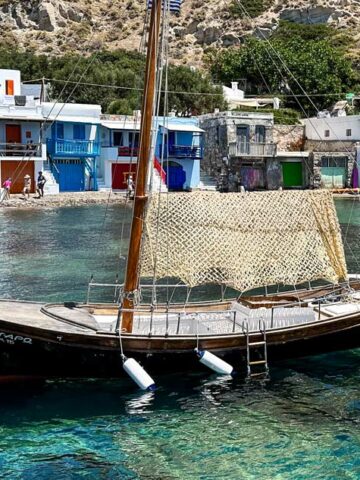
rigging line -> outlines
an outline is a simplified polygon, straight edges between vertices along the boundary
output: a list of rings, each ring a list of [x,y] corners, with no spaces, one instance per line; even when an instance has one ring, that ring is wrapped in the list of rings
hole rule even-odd
[[[128,132],[128,138],[131,132],[132,136],[131,149],[130,165],[130,169],[129,176],[132,172],[132,167],[134,159],[134,149],[138,147],[135,146],[135,142],[137,131],[137,126],[140,119],[139,111],[137,109],[134,124],[134,130]],[[123,253],[123,245],[125,226],[125,216],[126,208],[123,208],[122,210],[120,242],[120,246],[118,251],[118,255],[119,263],[118,267],[120,271],[121,260],[124,258]],[[149,18],[149,12],[147,8],[143,24],[142,38],[139,47],[139,53],[144,48],[145,48],[147,32],[147,26]],[[107,200],[107,205],[108,207],[112,193],[112,186],[114,183],[116,168],[119,162],[119,156],[118,154],[115,163],[115,168],[112,172],[111,184]],[[104,216],[102,229],[100,231],[99,239],[98,243],[97,252],[98,253],[100,242],[104,232],[108,210],[108,208],[106,208]],[[126,194],[125,203],[125,207],[130,203],[130,199]],[[135,88],[134,90],[141,92],[141,88]],[[142,80],[137,76],[137,83]],[[111,138],[114,132],[110,131]],[[126,122],[127,115],[125,115],[125,124]],[[140,101],[140,94],[137,99]],[[129,137],[128,142],[129,144]]]
[[[254,63],[270,95],[271,95],[270,87],[266,81],[265,77],[263,75],[256,59],[255,55],[252,52],[251,56]],[[305,159],[304,163],[306,170],[309,176],[313,175],[310,167],[307,162]],[[295,141],[295,137],[292,130],[290,133],[290,134]],[[276,129],[275,125],[274,124],[273,129]]]
[[[53,121],[47,126],[46,123],[50,116],[53,110],[57,104],[68,83],[66,80],[65,84],[56,100],[53,103],[52,107],[50,111],[43,121],[40,127],[39,136],[40,144],[42,144],[43,135],[47,128],[51,127],[57,119],[62,109],[57,113]],[[16,174],[14,182],[16,182],[23,171],[26,165],[29,161],[28,157],[25,163],[24,161],[26,157],[26,153],[25,153],[19,163],[15,170],[14,175]],[[74,67],[69,77],[69,80],[73,76],[80,62],[81,57],[80,56]],[[68,95],[67,101],[68,101],[77,87],[76,84],[69,96]],[[21,164],[21,169],[19,173],[16,172]],[[32,157],[35,157],[35,151],[32,155]]]
[[[74,66],[72,70],[61,91],[53,104],[51,109],[46,118],[44,123],[43,123],[42,127],[45,127],[45,131],[53,125],[58,117],[62,110],[60,110],[53,121],[48,125],[46,125],[47,120],[49,119],[52,112],[57,104],[60,103],[59,101],[63,94],[68,84],[74,84],[75,82],[75,87],[67,98],[66,102],[68,102],[72,96],[72,95],[76,89],[83,77],[83,75],[79,78],[77,82],[72,81],[70,80],[73,76],[84,56],[79,56],[79,57]],[[92,57],[90,64],[91,65],[97,56],[99,52],[95,52]],[[94,29],[90,37],[89,42],[94,38],[95,34],[95,30]],[[44,81],[48,79],[44,78],[40,80]],[[44,130],[42,129],[40,134],[44,133]],[[85,74],[86,73],[89,67],[85,70]]]
[[[311,103],[316,112],[319,112],[319,110],[295,76],[289,68],[284,60],[277,50],[274,47],[268,39],[263,33],[260,29],[259,30],[255,24],[255,27],[265,41],[269,46],[283,66],[286,72],[288,72],[302,92]],[[336,139],[341,142],[347,152],[353,157],[353,155],[347,148],[343,141],[341,141],[336,133],[328,122],[325,117],[324,121],[335,136]],[[242,3],[241,0],[236,0],[239,5],[247,16],[253,26],[254,24],[253,20],[250,16],[246,8]],[[309,121],[311,122],[311,119],[307,116]],[[275,63],[273,59],[274,65],[276,65],[276,61]]]
[[[100,87],[105,88],[123,90],[138,91],[142,92],[142,88],[132,87],[120,86],[108,84],[102,84],[87,82],[79,82],[79,85],[90,86]],[[221,96],[224,94],[221,92],[217,93],[205,92],[197,92],[181,91],[177,91],[169,90],[168,93],[182,94],[187,95],[212,96]],[[46,80],[50,82],[61,83],[66,81],[59,79],[54,79],[46,78]],[[74,81],[72,81],[67,83],[78,83]],[[162,90],[161,93],[165,93]],[[216,85],[213,86],[216,87]]]
[[[318,130],[298,99],[295,96],[295,99],[304,114],[319,137],[320,139],[321,137]],[[274,48],[266,37],[260,32],[265,40],[267,44],[269,44],[271,49],[277,56],[285,68],[289,70],[286,64],[282,58]],[[284,78],[284,77],[281,71],[273,57],[271,55],[269,51],[267,51],[268,56],[273,63],[279,74]],[[250,21],[254,24],[252,19],[248,13],[245,7],[241,4],[240,0],[236,0],[243,11]],[[346,151],[352,159],[354,156],[347,148],[343,141],[340,142],[345,146]],[[334,134],[333,130],[326,120],[324,119],[327,125]],[[301,85],[297,82],[300,86],[303,92],[307,95],[306,90],[302,89]],[[317,112],[319,111],[314,103],[313,105]],[[293,89],[289,86],[291,93],[293,93]],[[335,134],[336,138],[340,141],[337,135]]]
[[[280,61],[287,72],[289,73],[301,90],[307,97],[317,112],[319,112],[318,108],[314,103],[309,97],[306,92],[296,78],[292,73],[288,67],[286,63],[281,56],[262,32],[258,30],[265,41],[270,47]],[[318,131],[313,122],[305,112],[304,108],[300,103],[296,96],[295,99],[303,112],[304,112],[310,123],[321,140],[321,137]],[[247,11],[245,7],[242,5],[241,0],[237,0],[238,4],[253,25],[253,21]],[[354,153],[350,152],[346,145],[341,141],[342,145],[345,147],[345,151],[349,154],[350,158],[354,158]],[[273,62],[280,75],[282,75],[280,70],[269,52],[269,57]],[[345,240],[347,240],[347,234],[351,219],[350,216],[348,222],[348,227],[345,236]],[[329,123],[324,119],[326,124],[333,133],[334,132]],[[339,142],[339,138],[335,131],[335,136]],[[357,168],[356,161],[355,159],[355,168]],[[355,197],[353,200],[353,206],[355,202]],[[291,94],[294,91],[290,88]],[[351,213],[353,211],[352,207]]]
[[[168,30],[167,26],[168,20],[169,5],[168,1],[164,1],[163,10],[163,17],[161,33],[161,43],[159,51],[159,72],[157,84],[157,103],[156,108],[157,120],[157,124],[154,135],[156,143],[156,136],[159,135],[160,104],[161,96],[161,89],[163,78],[164,68],[166,69],[167,56]],[[157,253],[159,242],[159,232],[161,201],[160,203],[162,185],[161,170],[158,176],[159,180],[158,191],[158,200],[157,217],[155,249],[152,289],[152,305],[156,300],[156,277]],[[162,141],[161,152],[160,166],[162,170],[164,155],[164,141]],[[163,122],[165,125],[166,119],[166,102],[164,98],[164,113]],[[155,168],[152,161],[151,174],[154,177]],[[166,97],[166,91],[164,97]]]
[[[156,55],[159,48],[154,44],[154,35],[157,35],[157,16],[155,13],[154,18],[154,22],[155,28],[153,32],[148,31],[148,58],[151,58],[153,54]],[[142,106],[145,107],[149,92],[150,77],[152,74],[150,67],[147,72],[147,77],[144,77],[144,85],[142,101]],[[140,128],[139,152],[142,152],[142,147],[144,143],[144,134],[143,129]],[[137,267],[138,271],[136,272],[138,280],[140,273],[140,262],[137,262]],[[132,216],[134,222],[135,205],[135,201],[133,203]],[[127,271],[129,262],[129,255],[126,260],[125,271]],[[118,309],[121,309],[123,303],[122,301]],[[135,197],[137,187],[135,185]],[[150,32],[153,36],[150,39]],[[153,102],[152,108],[154,108],[154,104]],[[139,159],[138,161],[138,169],[139,167]],[[153,50],[155,46],[156,51]],[[154,97],[154,103],[155,101],[155,95]],[[156,69],[155,74],[156,76]],[[156,90],[156,84],[155,87]]]
[[[298,94],[292,93],[288,94],[280,92],[268,92],[272,96],[277,96],[281,98],[286,97],[307,97],[319,97],[347,95],[348,91],[343,92],[331,93],[332,92],[324,93],[314,93]],[[135,90],[142,91],[141,88],[121,86],[109,84],[101,84],[89,82],[80,82],[79,85],[89,86],[93,86],[112,89],[127,90]],[[198,95],[219,96],[223,95],[221,92],[217,93],[206,92],[180,91],[169,90],[168,93],[184,94],[189,95]],[[65,82],[70,83],[78,83],[74,81],[69,81],[60,79],[44,78],[47,82],[61,83]],[[264,96],[260,94],[252,94],[250,98],[261,98]],[[22,83],[33,83],[39,80],[34,79],[34,80],[23,81]],[[223,85],[219,85],[213,84],[214,87],[221,86]]]
[[[46,130],[53,125],[56,120],[61,112],[62,109],[58,112],[51,124],[45,125],[50,116],[53,110],[59,101],[59,97],[60,98],[67,85],[66,81],[65,84],[56,100],[55,100],[50,111],[41,124],[39,132],[39,136],[40,144],[42,144],[43,135]],[[25,167],[29,160],[28,158],[25,163],[24,161],[26,157],[26,153],[25,153],[17,166],[13,175],[15,175],[15,183],[24,170]],[[74,67],[69,77],[70,79],[75,72],[80,62],[80,57]],[[76,88],[76,84],[71,93],[68,97],[67,102],[71,97]],[[21,164],[22,167],[19,173],[17,173],[17,170]],[[35,150],[32,156],[35,157]]]
[[[119,163],[119,156],[118,154],[115,163],[115,168],[112,172],[110,189],[108,194],[104,216],[98,239],[96,251],[96,255],[98,255],[101,240],[103,238],[110,200],[112,193],[113,193],[112,188],[114,181],[116,172],[116,168]],[[125,217],[126,207],[130,202],[130,198],[126,195],[124,208],[122,210],[120,244],[118,252],[119,263],[118,267],[120,271],[120,263],[123,258],[123,245],[125,226]],[[127,133],[132,135],[130,165],[130,170],[129,175],[131,175],[134,156],[135,142],[137,131],[137,126],[141,119],[140,118],[139,111],[137,111],[135,117],[134,126],[134,130]],[[149,17],[147,9],[144,21],[143,28],[143,37],[139,47],[139,52],[143,47],[141,46],[146,44],[147,26]],[[133,89],[139,92],[143,91],[138,87]],[[137,83],[142,80],[138,77],[137,77]],[[113,138],[113,132],[110,131],[111,138]],[[124,124],[126,121],[127,115],[126,114]],[[133,213],[134,205],[132,207],[132,211]],[[139,94],[138,100],[140,100],[140,96]],[[128,142],[129,144],[129,137]]]

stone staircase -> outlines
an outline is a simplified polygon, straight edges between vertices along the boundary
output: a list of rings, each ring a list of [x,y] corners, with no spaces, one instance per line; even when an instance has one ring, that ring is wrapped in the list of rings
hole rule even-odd
[[[200,171],[200,180],[198,189],[204,191],[217,191],[217,182],[215,178],[207,174],[203,171]]]
[[[46,179],[46,182],[44,188],[44,194],[47,195],[54,195],[59,194],[59,185],[49,167],[45,166],[44,171],[43,169],[43,174]]]
[[[107,192],[108,192],[112,189],[109,187],[107,187],[103,178],[104,177],[98,177],[97,180],[98,191]]]

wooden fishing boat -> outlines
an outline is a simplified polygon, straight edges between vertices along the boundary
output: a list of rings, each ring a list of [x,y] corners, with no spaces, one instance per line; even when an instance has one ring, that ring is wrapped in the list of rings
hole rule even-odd
[[[202,367],[195,352],[208,352],[231,363],[236,371],[245,368],[248,375],[264,374],[273,360],[360,346],[360,280],[348,280],[340,231],[331,194],[323,191],[299,192],[271,192],[228,194],[201,192],[178,194],[148,192],[148,165],[152,165],[152,119],[161,89],[157,77],[160,27],[167,13],[160,0],[153,0],[148,38],[148,49],[141,123],[141,131],[131,234],[124,286],[116,286],[118,293],[114,304],[85,303],[45,304],[4,300],[0,302],[0,375],[31,375],[73,377],[118,377],[123,370],[122,366],[129,356],[139,360],[150,372],[189,371]],[[240,293],[235,299],[217,301],[172,303],[169,293],[174,287],[166,283],[167,301],[158,301],[158,278],[176,278],[190,290],[196,285],[218,284],[232,287]],[[294,289],[273,295],[244,296],[244,292],[255,288],[278,284],[297,285],[320,279],[326,280],[326,284],[306,289]],[[142,304],[140,276],[152,277],[150,302]]]

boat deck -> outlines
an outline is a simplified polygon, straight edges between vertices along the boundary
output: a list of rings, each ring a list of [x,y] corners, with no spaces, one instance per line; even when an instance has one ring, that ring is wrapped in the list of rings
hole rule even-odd
[[[28,325],[47,330],[54,330],[62,332],[81,333],[91,334],[96,332],[90,327],[94,325],[94,319],[90,313],[85,314],[85,312],[78,309],[72,309],[64,306],[58,309],[57,313],[63,315],[63,317],[57,317],[50,315],[44,311],[44,304],[39,303],[21,302],[16,301],[0,300],[0,320],[23,325]]]
[[[241,303],[233,302],[222,310],[193,312],[154,312],[153,314],[143,311],[134,314],[133,335],[157,335],[161,336],[192,335],[215,335],[243,333],[246,328],[251,332],[257,332],[265,325],[266,330],[292,327],[312,323],[334,317],[352,314],[360,312],[360,302],[348,303],[342,302],[320,305],[320,312],[317,304],[306,307],[299,306],[250,309]],[[105,307],[89,306],[72,304],[46,305],[38,303],[34,303],[0,300],[0,320],[8,322],[67,333],[76,333],[90,335],[115,333],[117,314],[117,309],[115,305]]]

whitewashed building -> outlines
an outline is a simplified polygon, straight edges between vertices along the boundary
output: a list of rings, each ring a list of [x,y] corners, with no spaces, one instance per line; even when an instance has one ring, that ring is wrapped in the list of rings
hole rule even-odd
[[[25,175],[30,175],[33,180],[32,184],[33,190],[35,185],[34,179],[38,171],[43,169],[43,165],[47,158],[46,143],[42,134],[43,113],[40,99],[33,96],[21,95],[21,76],[19,71],[13,70],[0,70],[0,179],[1,185],[10,176],[12,180],[12,193],[19,193],[23,188]]]
[[[306,148],[312,152],[313,172],[313,181],[314,187],[337,188],[358,187],[354,183],[354,169],[358,148],[360,144],[360,115],[354,115],[352,116],[342,116],[322,118],[310,118],[302,121],[305,126]]]

